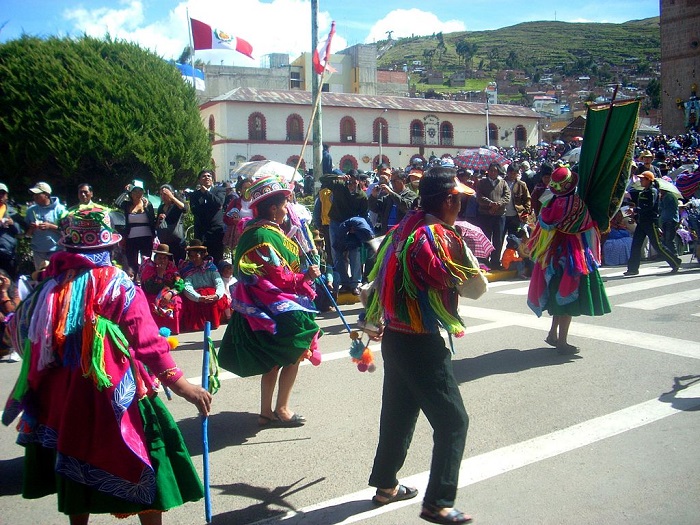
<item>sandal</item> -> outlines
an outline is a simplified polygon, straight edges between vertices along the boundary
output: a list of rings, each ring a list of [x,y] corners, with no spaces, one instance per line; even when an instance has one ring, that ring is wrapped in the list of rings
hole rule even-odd
[[[558,343],[557,346],[557,353],[561,355],[571,355],[579,353],[579,348],[573,345],[566,343]]]
[[[423,520],[433,523],[442,524],[460,524],[472,522],[472,517],[454,508],[450,510],[447,514],[441,514],[440,512],[443,508],[430,505],[424,504],[422,511],[419,516]]]
[[[551,346],[556,347],[558,346],[558,341],[557,339],[552,337],[549,333],[545,339],[545,342]]]
[[[261,427],[266,427],[272,424],[274,420],[272,418],[259,414],[258,417],[258,426]]]
[[[302,426],[306,423],[306,419],[302,416],[298,414],[294,414],[288,419],[282,419],[275,411],[274,414],[275,419],[270,422],[270,426],[277,428],[293,428]]]
[[[379,489],[378,488],[375,495],[372,499],[372,502],[377,506],[383,506],[395,502],[411,499],[417,496],[418,492],[416,488],[406,486],[399,484],[396,493],[394,494],[390,492]]]

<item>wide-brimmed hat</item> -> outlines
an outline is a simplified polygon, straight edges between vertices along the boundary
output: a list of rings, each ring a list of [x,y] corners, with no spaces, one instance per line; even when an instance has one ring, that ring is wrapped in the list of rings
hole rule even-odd
[[[576,172],[572,172],[569,168],[563,166],[556,169],[552,172],[549,188],[553,194],[561,196],[566,195],[574,191],[580,178]]]
[[[207,247],[203,245],[203,242],[199,239],[194,239],[193,237],[189,243],[186,248],[186,252],[193,251],[201,251],[208,252],[208,251]]]
[[[639,156],[640,159],[645,158],[654,158],[654,154],[649,150],[645,150],[641,152]]]
[[[292,190],[282,181],[278,178],[272,175],[268,175],[256,180],[253,185],[246,189],[244,193],[244,198],[250,201],[250,207],[252,208],[256,207],[259,203],[270,196],[282,194],[288,196],[292,194]]]
[[[158,245],[157,249],[154,249],[153,252],[155,254],[162,254],[171,257],[173,256],[173,254],[170,250],[170,248],[168,244],[162,243]]]
[[[92,207],[83,207],[73,211],[61,220],[63,236],[59,243],[67,248],[80,251],[103,249],[114,245],[121,241],[122,237],[111,226],[111,222],[108,210],[102,207],[96,206]]]
[[[50,185],[48,183],[42,182],[37,182],[33,187],[29,189],[29,192],[36,194],[46,193],[50,195],[52,193],[52,189]]]

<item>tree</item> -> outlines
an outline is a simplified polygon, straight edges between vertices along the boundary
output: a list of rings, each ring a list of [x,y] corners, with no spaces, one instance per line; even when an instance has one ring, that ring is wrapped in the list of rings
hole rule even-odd
[[[85,36],[77,39],[24,37],[0,45],[0,169],[0,179],[25,187],[39,180],[46,180],[62,195],[74,195],[77,184],[87,181],[96,187],[98,197],[115,197],[128,181],[135,178],[144,180],[150,188],[166,182],[182,187],[193,180],[195,172],[211,163],[211,145],[200,117],[194,89],[182,81],[179,71],[158,56],[133,44],[106,38],[102,40]]]
[[[478,45],[476,43],[467,41],[465,38],[456,44],[456,51],[458,55],[463,61],[465,65],[465,70],[471,70],[473,61],[474,58],[478,49]]]
[[[660,92],[661,94],[661,85],[658,79],[652,79],[648,84],[645,90],[645,92],[648,97],[649,105],[651,108],[656,109],[660,107],[661,103]]]

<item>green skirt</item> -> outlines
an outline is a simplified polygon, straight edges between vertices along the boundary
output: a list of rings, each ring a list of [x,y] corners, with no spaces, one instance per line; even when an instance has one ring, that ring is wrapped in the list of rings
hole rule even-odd
[[[56,493],[58,497],[58,510],[67,515],[90,514],[94,513],[133,514],[148,510],[165,511],[191,501],[197,501],[203,497],[203,487],[177,425],[168,410],[158,397],[140,399],[139,407],[144,427],[149,454],[156,478],[156,494],[154,502],[150,505],[137,504],[97,490],[59,475],[55,472],[56,450],[43,447],[37,443],[26,445],[24,468],[23,497],[33,499]]]
[[[589,274],[581,276],[578,291],[578,299],[568,304],[558,304],[556,295],[562,275],[559,270],[554,276],[548,287],[549,294],[546,309],[551,316],[558,315],[578,316],[582,315],[593,316],[600,316],[611,312],[610,304],[606,294],[604,284],[598,271],[595,270]]]
[[[218,354],[218,362],[221,367],[242,377],[265,374],[277,366],[281,367],[296,363],[310,347],[317,333],[321,336],[320,329],[314,319],[314,315],[303,311],[291,311],[275,316],[276,334],[264,330],[252,331],[244,315],[234,311],[224,334]]]

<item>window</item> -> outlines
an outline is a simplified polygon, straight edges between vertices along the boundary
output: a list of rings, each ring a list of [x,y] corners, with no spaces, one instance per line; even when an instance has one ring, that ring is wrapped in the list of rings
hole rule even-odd
[[[516,148],[523,148],[527,147],[527,133],[525,127],[521,125],[517,125],[515,129],[515,144]]]
[[[254,141],[266,141],[266,121],[264,115],[257,112],[250,115],[248,121],[248,134],[249,140]]]
[[[498,143],[498,128],[495,124],[491,123],[489,125],[489,140],[486,142],[490,145],[497,145]]]
[[[410,130],[410,141],[412,145],[421,145],[425,144],[424,128],[423,123],[418,120],[411,121]]]
[[[293,155],[288,158],[286,162],[286,165],[296,168],[299,157],[298,155]],[[304,170],[302,171],[306,172],[306,168],[305,161],[302,159],[301,163],[299,165],[299,169]]]
[[[443,122],[440,126],[440,144],[446,146],[454,146],[454,132],[452,124],[449,122]]]
[[[303,119],[297,114],[291,114],[287,119],[286,127],[287,137],[287,141],[301,142],[304,138],[303,123]]]
[[[301,76],[299,72],[291,72],[290,75],[290,85],[291,89],[302,89],[302,81]]]
[[[373,124],[373,142],[380,143],[380,142],[384,145],[389,144],[388,127],[387,121],[383,118],[376,118]]]
[[[345,155],[340,159],[339,163],[339,167],[344,173],[352,169],[358,169],[358,163],[355,157],[351,155]]]
[[[352,143],[356,142],[356,125],[355,121],[352,117],[346,116],[341,119],[340,124],[340,142]]]
[[[214,143],[216,134],[215,131],[215,117],[212,115],[210,115],[208,121],[208,133],[210,142]]]

